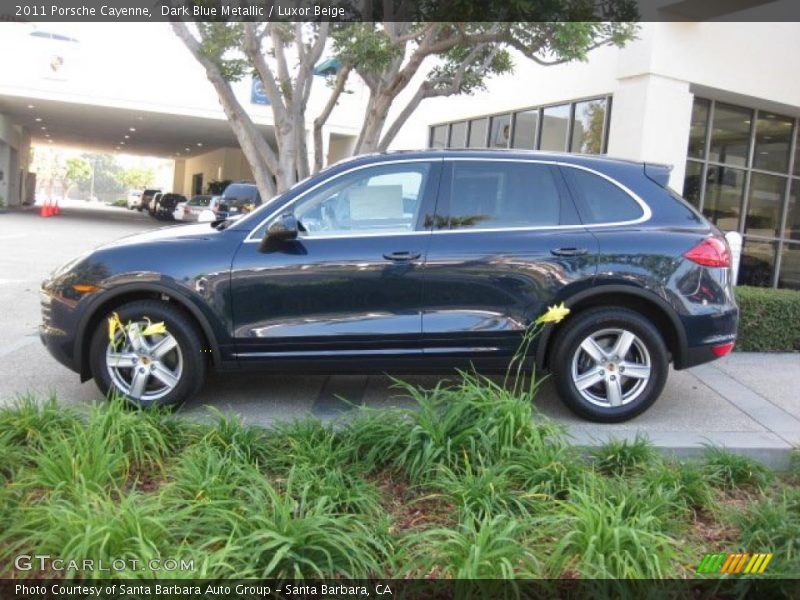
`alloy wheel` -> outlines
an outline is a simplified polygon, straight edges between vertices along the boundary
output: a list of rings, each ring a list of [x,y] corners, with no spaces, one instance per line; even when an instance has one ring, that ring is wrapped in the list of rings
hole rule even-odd
[[[583,398],[593,404],[604,408],[624,406],[632,402],[641,395],[650,380],[652,367],[650,353],[642,340],[628,329],[610,328],[596,331],[584,339],[573,354],[571,369],[572,380],[576,388]]]
[[[148,404],[160,399],[173,391],[180,381],[183,370],[183,356],[177,340],[169,332],[151,335],[142,335],[148,323],[143,321],[131,323],[126,329],[127,334],[119,330],[113,341],[109,341],[105,357],[106,367],[114,386],[125,395],[141,403]]]

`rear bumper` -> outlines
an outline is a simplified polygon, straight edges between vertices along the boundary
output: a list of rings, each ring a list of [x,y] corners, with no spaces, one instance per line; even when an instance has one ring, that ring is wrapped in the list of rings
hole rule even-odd
[[[683,319],[688,342],[679,359],[675,360],[674,367],[679,370],[688,368],[712,361],[721,357],[714,350],[736,341],[739,316],[739,309],[734,305],[717,314],[688,317]]]

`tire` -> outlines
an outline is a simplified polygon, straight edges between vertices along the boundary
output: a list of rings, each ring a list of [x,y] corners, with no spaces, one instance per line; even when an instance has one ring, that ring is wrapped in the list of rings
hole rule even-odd
[[[591,421],[609,423],[626,421],[640,414],[652,405],[660,395],[666,382],[669,366],[668,352],[662,336],[650,321],[639,313],[627,309],[603,307],[586,311],[567,321],[555,340],[550,362],[556,388],[564,404],[578,415]]]
[[[205,380],[207,367],[203,349],[205,345],[195,323],[180,310],[163,301],[145,300],[125,304],[115,311],[124,325],[129,323],[146,325],[146,317],[153,323],[164,322],[167,334],[142,337],[143,345],[138,340],[132,344],[118,330],[117,337],[117,366],[109,365],[107,353],[114,352],[109,337],[107,315],[101,320],[92,336],[90,351],[90,366],[93,377],[100,390],[107,395],[114,390],[124,396],[131,405],[142,408],[157,406],[175,407],[199,392]],[[159,344],[163,354],[159,356]]]

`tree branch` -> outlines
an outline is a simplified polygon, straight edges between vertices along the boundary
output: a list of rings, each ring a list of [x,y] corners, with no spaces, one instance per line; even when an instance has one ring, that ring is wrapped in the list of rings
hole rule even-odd
[[[313,172],[316,173],[320,171],[324,163],[323,149],[322,129],[336,105],[340,96],[344,89],[347,80],[352,69],[351,65],[347,64],[342,66],[338,74],[333,88],[326,104],[322,111],[313,122],[314,154],[314,163]]]

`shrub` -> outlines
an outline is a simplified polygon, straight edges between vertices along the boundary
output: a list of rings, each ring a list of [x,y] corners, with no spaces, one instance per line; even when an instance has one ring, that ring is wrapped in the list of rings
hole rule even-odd
[[[647,437],[637,434],[633,441],[613,439],[592,452],[592,455],[596,469],[600,472],[607,475],[618,475],[623,476],[632,471],[639,470],[643,467],[656,461],[658,457],[657,452]]]
[[[704,468],[710,484],[722,489],[732,489],[738,487],[752,487],[763,488],[773,477],[772,472],[765,466],[747,457],[732,453],[720,448],[710,447],[706,449]]]
[[[786,489],[775,499],[769,498],[763,499],[752,505],[746,510],[736,515],[735,522],[741,530],[742,547],[758,552],[773,552],[775,556],[770,568],[770,574],[795,578],[800,570],[800,492],[796,489]]]
[[[736,349],[742,351],[800,351],[800,292],[792,290],[739,286],[734,289],[740,311],[739,330]]]

